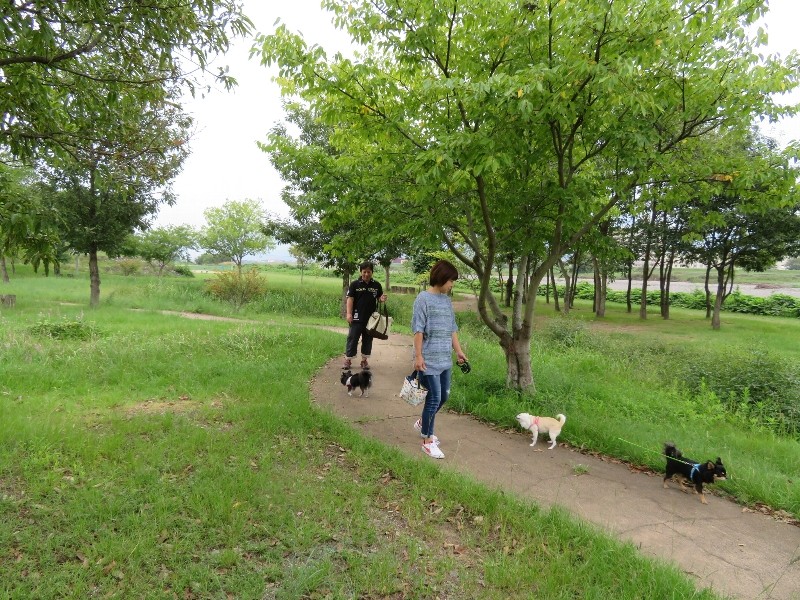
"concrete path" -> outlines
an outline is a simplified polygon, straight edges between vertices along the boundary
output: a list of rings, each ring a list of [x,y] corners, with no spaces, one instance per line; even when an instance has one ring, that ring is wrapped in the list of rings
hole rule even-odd
[[[644,554],[669,560],[695,579],[699,587],[710,587],[722,594],[748,600],[759,599],[800,600],[800,527],[780,522],[768,516],[752,512],[732,502],[707,493],[708,505],[702,505],[697,496],[681,492],[676,483],[663,490],[661,476],[637,472],[622,464],[578,453],[563,444],[548,452],[541,439],[536,449],[529,447],[530,435],[524,432],[498,431],[468,416],[440,412],[436,427],[446,459],[436,462],[444,469],[455,469],[490,486],[507,490],[545,506],[558,505],[639,547]],[[395,334],[386,341],[375,341],[371,363],[375,379],[368,399],[349,397],[340,382],[340,357],[327,364],[311,384],[314,400],[365,434],[399,448],[422,460],[433,461],[421,452],[419,435],[411,428],[422,410],[410,406],[397,396],[404,376],[412,370],[412,338]],[[470,376],[455,372],[453,386],[457,388],[460,378]]]

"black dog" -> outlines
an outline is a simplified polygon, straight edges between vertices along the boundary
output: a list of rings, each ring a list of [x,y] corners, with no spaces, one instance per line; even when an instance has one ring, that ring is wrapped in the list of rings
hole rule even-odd
[[[348,395],[352,396],[353,389],[361,389],[360,397],[368,397],[368,390],[371,386],[372,382],[372,373],[369,371],[364,371],[354,374],[348,369],[341,374],[341,384],[347,387]]]
[[[702,464],[692,459],[683,456],[673,443],[665,443],[664,452],[667,458],[665,478],[663,482],[664,488],[668,487],[667,480],[677,474],[694,483],[696,493],[700,494],[701,503],[707,504],[703,491],[703,483],[711,484],[718,480],[725,480],[727,475],[726,470],[719,456],[714,463],[709,460]]]

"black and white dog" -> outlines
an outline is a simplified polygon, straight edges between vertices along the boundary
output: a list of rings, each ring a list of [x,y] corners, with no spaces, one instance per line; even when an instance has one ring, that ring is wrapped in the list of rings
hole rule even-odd
[[[701,463],[682,455],[673,443],[666,443],[664,450],[666,458],[666,470],[663,483],[664,488],[668,488],[667,481],[675,475],[679,475],[694,484],[695,492],[700,495],[701,502],[708,505],[703,492],[703,483],[711,484],[719,480],[725,480],[727,476],[726,470],[719,457],[714,461],[709,460]]]
[[[347,389],[348,395],[353,396],[352,392],[356,389],[360,389],[360,397],[368,397],[368,390],[372,384],[372,372],[365,370],[355,374],[353,374],[349,369],[341,374],[341,382]]]

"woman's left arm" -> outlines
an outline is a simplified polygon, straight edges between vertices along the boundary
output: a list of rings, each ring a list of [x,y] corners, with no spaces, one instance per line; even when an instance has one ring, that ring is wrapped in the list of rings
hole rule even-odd
[[[467,358],[463,351],[462,351],[458,337],[457,332],[452,332],[452,346],[456,353],[457,357],[457,362],[461,363],[462,362],[467,361]]]

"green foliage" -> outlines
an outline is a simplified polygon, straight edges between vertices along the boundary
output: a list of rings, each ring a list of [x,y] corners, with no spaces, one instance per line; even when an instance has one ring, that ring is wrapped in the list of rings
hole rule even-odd
[[[140,260],[136,259],[120,259],[113,262],[109,269],[119,273],[125,276],[130,276],[139,274],[141,270],[142,264]]]
[[[204,252],[198,256],[195,260],[195,264],[200,265],[214,265],[226,262],[231,262],[231,256],[223,256],[207,252]]]
[[[206,224],[199,235],[199,245],[211,254],[221,256],[230,256],[240,272],[244,258],[266,251],[274,247],[274,240],[263,232],[265,213],[260,201],[246,199],[242,201],[227,201],[220,207],[212,207],[205,210]]]
[[[209,3],[197,0],[179,4],[158,0],[146,3],[125,3],[110,11],[107,5],[89,0],[75,0],[67,3],[48,0],[37,3],[34,10],[26,3],[5,5],[0,32],[0,62],[3,66],[2,94],[0,98],[0,114],[4,115],[4,142],[15,155],[24,158],[87,143],[87,138],[73,126],[81,119],[93,121],[99,130],[120,128],[120,114],[133,96],[140,107],[161,102],[171,89],[178,88],[194,93],[216,54],[227,50],[233,37],[248,35],[253,24],[242,15],[240,3],[228,0]],[[235,82],[222,65],[217,78],[227,88]]]
[[[176,274],[183,277],[188,277],[192,278],[195,277],[194,272],[191,268],[185,265],[174,265],[171,270]]]
[[[252,310],[261,313],[275,314],[298,317],[323,319],[333,317],[338,317],[342,299],[332,294],[322,294],[310,291],[305,291],[301,288],[292,290],[279,289],[272,289],[268,292],[256,303],[251,308]]]
[[[726,299],[722,307],[723,311],[755,315],[796,318],[800,318],[800,298],[795,297],[784,294],[772,294],[766,297],[749,296],[735,289]],[[697,289],[691,292],[670,292],[669,301],[670,306],[699,310],[706,310],[706,296],[702,290]],[[590,300],[594,299],[594,286],[587,282],[579,282],[576,287],[576,298]],[[622,291],[607,290],[606,297],[608,302],[626,304],[626,292]],[[660,291],[647,290],[647,306],[660,306]],[[637,305],[641,303],[641,288],[633,287],[630,294],[632,304]],[[544,296],[547,288],[543,286],[538,289],[538,296]],[[564,286],[558,286],[559,294],[562,298],[565,291]],[[713,304],[713,295],[711,300]]]
[[[255,301],[261,298],[266,294],[267,286],[267,281],[256,268],[250,268],[243,272],[235,271],[219,272],[211,279],[206,282],[206,290],[213,298],[232,304],[237,312],[244,305]]]
[[[325,218],[323,232],[357,231],[352,222],[391,241],[405,238],[424,250],[447,247],[480,276],[481,289],[488,287],[496,269],[508,257],[531,268],[514,282],[532,277],[538,281],[626,198],[641,194],[643,181],[663,180],[665,174],[649,170],[671,162],[688,165],[680,177],[694,182],[710,176],[692,141],[711,137],[722,124],[731,131],[748,130],[755,117],[793,111],[777,106],[773,95],[799,85],[793,57],[781,61],[759,55],[758,38],[748,33],[748,25],[761,17],[762,5],[722,0],[711,10],[696,10],[695,4],[646,1],[533,3],[535,8],[499,10],[479,0],[445,4],[431,0],[407,3],[329,1],[324,6],[363,50],[355,58],[327,52],[282,25],[258,39],[263,63],[277,68],[282,91],[310,125],[293,139],[284,128],[268,147],[281,173],[292,172],[293,182],[287,193],[299,222],[315,224]],[[528,329],[509,331],[512,321],[493,311],[489,318],[506,348],[512,335],[518,344],[530,344]],[[533,381],[529,369],[509,369],[514,385],[527,388]],[[341,255],[356,255],[366,235],[339,245]],[[526,304],[524,319],[532,323],[534,302]]]
[[[576,318],[562,317],[548,319],[543,335],[546,339],[564,348],[570,348],[579,345],[586,340],[586,334],[587,328],[586,323]]]
[[[147,261],[155,264],[161,274],[166,265],[181,259],[188,260],[188,251],[197,247],[197,234],[190,226],[182,225],[178,226],[159,227],[148,229],[132,237],[130,250],[131,254],[140,256]]]
[[[95,324],[85,322],[82,318],[71,319],[65,316],[59,321],[54,321],[47,319],[42,320],[30,327],[29,329],[32,334],[37,336],[60,340],[78,340],[83,341],[96,338],[99,334],[99,331]]]

